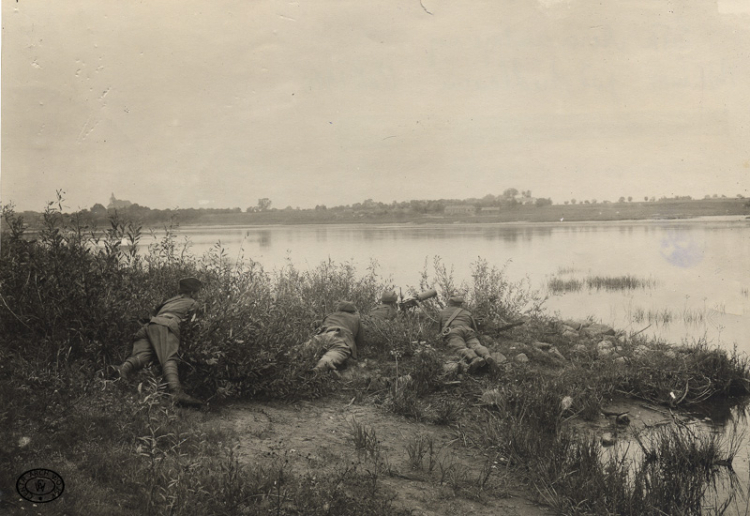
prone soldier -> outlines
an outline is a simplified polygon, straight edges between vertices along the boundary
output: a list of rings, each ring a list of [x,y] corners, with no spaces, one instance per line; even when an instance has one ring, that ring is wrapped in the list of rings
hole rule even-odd
[[[338,377],[337,369],[350,357],[356,359],[358,346],[362,345],[364,336],[359,313],[354,304],[348,301],[340,301],[337,305],[336,310],[327,316],[314,336],[303,345],[307,347],[313,347],[317,349],[324,349],[325,353],[312,370],[314,373],[329,372]]]
[[[460,295],[455,295],[449,299],[448,304],[440,313],[440,320],[442,328],[442,334],[448,346],[459,358],[459,370],[474,373],[489,363],[492,367],[496,364],[489,351],[479,340],[477,324],[470,311],[463,308],[464,298]]]

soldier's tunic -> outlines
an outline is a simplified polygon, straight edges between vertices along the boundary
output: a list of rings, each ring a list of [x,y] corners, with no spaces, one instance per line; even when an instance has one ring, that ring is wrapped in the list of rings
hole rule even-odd
[[[478,356],[485,359],[490,357],[490,351],[480,343],[476,329],[476,324],[472,316],[471,312],[459,306],[449,305],[440,312],[440,318],[443,329],[443,334],[449,348],[460,357],[469,362]]]
[[[197,307],[197,302],[186,294],[181,294],[167,300],[156,309],[156,315],[145,325],[140,328],[134,337],[133,351],[131,355],[147,354],[150,361],[154,352],[162,365],[175,356],[179,348],[180,328],[180,323],[188,317],[190,313]]]
[[[395,318],[398,313],[398,309],[396,303],[381,303],[370,312],[371,316],[377,319],[384,320],[391,320]]]
[[[353,312],[347,311],[338,311],[330,314],[324,320],[319,333],[312,338],[306,345],[325,350],[325,354],[318,362],[314,369],[318,370],[335,369],[350,357],[357,358],[357,349],[363,342],[363,333],[359,313],[354,310]]]

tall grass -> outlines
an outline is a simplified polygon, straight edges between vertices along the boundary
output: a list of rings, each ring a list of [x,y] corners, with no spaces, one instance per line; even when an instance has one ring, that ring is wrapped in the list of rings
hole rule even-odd
[[[610,291],[627,290],[654,288],[658,283],[655,279],[649,278],[641,278],[631,275],[624,275],[622,276],[589,276],[583,279],[579,279],[573,278],[565,279],[554,276],[548,280],[547,287],[553,294],[557,294],[580,291],[585,287],[589,290],[606,290]]]
[[[637,307],[630,310],[630,318],[632,322],[639,323],[646,322],[654,324],[666,326],[675,321],[681,321],[689,325],[697,325],[705,323],[710,317],[708,309],[704,308],[690,308],[686,306],[680,311],[676,311],[666,307],[660,309]]]
[[[554,277],[547,281],[547,288],[554,294],[557,294],[569,292],[576,292],[582,290],[584,286],[584,282],[577,279],[563,279]]]
[[[645,321],[656,324],[667,325],[672,322],[675,317],[674,312],[668,308],[656,309],[652,309],[650,308],[647,310],[641,307],[636,307],[631,313],[631,320],[637,323],[641,323]]]
[[[466,282],[456,283],[453,276],[453,269],[446,267],[441,258],[436,256],[433,261],[434,276],[429,274],[426,262],[421,274],[420,289],[426,289],[432,285],[439,293],[441,299],[446,300],[457,293],[464,296],[466,306],[471,307],[473,314],[488,326],[501,326],[524,315],[539,315],[546,300],[542,293],[531,288],[531,283],[529,278],[513,282],[509,281],[504,272],[507,265],[500,267],[491,264],[485,259],[479,257],[471,265],[470,275],[472,280],[471,285]],[[435,301],[426,305],[436,316],[439,301]]]
[[[526,473],[543,500],[561,514],[587,515],[602,514],[638,515],[647,514],[700,514],[709,499],[716,501],[722,495],[717,488],[720,480],[730,473],[729,467],[738,450],[736,438],[725,441],[716,434],[696,434],[685,427],[674,425],[663,427],[639,438],[640,454],[621,449],[605,456],[597,438],[571,426],[569,416],[560,406],[562,383],[538,378],[532,390],[524,381],[505,388],[496,412],[488,413],[481,432],[485,445],[493,448]],[[726,506],[731,500],[732,493],[724,493],[728,498],[718,501],[719,505]],[[572,394],[579,405],[582,392]]]
[[[585,278],[588,289],[605,290],[628,290],[652,288],[657,285],[656,279],[648,278],[641,278],[631,275],[615,276],[617,277],[605,276],[594,276]]]
[[[581,514],[655,515],[670,514],[701,515],[707,513],[722,514],[733,500],[733,494],[721,492],[720,484],[732,475],[731,463],[738,450],[731,443],[727,444],[716,434],[695,436],[686,429],[673,424],[656,430],[649,435],[641,437],[641,453],[629,453],[625,450],[616,451],[605,458],[599,445],[594,439],[582,439],[568,435],[561,436],[557,449],[537,465],[539,476],[537,487],[542,497],[561,514]]]

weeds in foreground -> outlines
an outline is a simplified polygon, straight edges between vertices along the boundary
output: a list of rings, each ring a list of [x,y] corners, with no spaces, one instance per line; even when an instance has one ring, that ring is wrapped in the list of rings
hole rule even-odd
[[[447,426],[453,424],[458,421],[463,410],[463,406],[459,401],[448,399],[440,399],[435,403],[435,407],[436,416],[434,422],[435,424]]]
[[[394,381],[389,388],[388,396],[385,404],[390,410],[396,414],[402,415],[418,422],[424,420],[424,404],[408,377],[399,377],[407,380],[403,381]]]
[[[265,466],[247,466],[242,463],[234,445],[238,436],[232,431],[198,424],[209,414],[175,409],[162,392],[155,378],[145,382],[141,392],[105,379],[89,379],[89,386],[81,391],[66,391],[55,396],[55,403],[44,403],[44,389],[24,389],[17,380],[1,375],[0,380],[0,438],[0,459],[8,468],[0,468],[0,484],[13,485],[18,475],[32,464],[41,464],[61,474],[69,486],[87,486],[86,496],[64,496],[54,502],[60,514],[154,515],[171,514],[202,516],[207,514],[308,515],[348,515],[353,513],[377,516],[406,514],[392,506],[391,496],[378,477],[388,468],[376,448],[376,462],[369,455],[362,464],[338,464],[330,471],[304,475],[295,474],[284,460]],[[26,369],[26,358],[7,355],[7,350],[2,350],[3,364],[19,371]],[[3,509],[11,514],[29,510],[30,504],[2,498]],[[365,432],[371,450],[377,441],[373,431]]]
[[[489,412],[481,432],[487,445],[521,469],[525,470],[544,501],[561,514],[587,515],[592,514],[699,514],[707,501],[722,498],[716,486],[737,452],[737,439],[726,443],[716,434],[696,434],[687,428],[675,425],[660,428],[649,435],[641,437],[641,453],[636,456],[626,450],[604,458],[597,438],[573,430],[565,421],[559,409],[560,396],[554,383],[544,382],[537,385],[538,392],[522,400],[509,397],[508,402],[497,406],[498,413]],[[726,506],[731,500],[720,499],[717,505]]]
[[[379,442],[374,429],[360,423],[355,419],[350,419],[349,425],[353,441],[356,449],[358,453],[375,457],[379,454]]]
[[[426,435],[420,432],[409,442],[405,446],[409,458],[408,462],[411,469],[416,470],[422,470],[424,457],[429,455],[428,471],[431,472],[434,468],[436,453],[434,437]]]
[[[471,469],[456,463],[455,455],[446,451],[444,446],[437,447],[434,436],[419,432],[405,444],[405,449],[408,458],[407,463],[409,469],[426,473],[440,485],[446,485],[452,488],[456,495],[474,499],[481,499],[484,493],[489,491],[496,492],[507,482],[491,482],[492,477],[500,477],[501,467],[499,457],[491,454],[484,459],[480,468],[474,470],[474,476]],[[507,465],[503,474],[503,477],[507,472]]]

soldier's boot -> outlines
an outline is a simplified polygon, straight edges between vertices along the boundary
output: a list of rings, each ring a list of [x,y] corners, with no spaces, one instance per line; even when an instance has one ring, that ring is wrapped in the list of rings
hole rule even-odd
[[[450,377],[462,373],[462,363],[460,362],[451,361],[443,364],[442,371],[443,375]]]
[[[335,365],[328,359],[324,356],[312,370],[315,376],[327,373],[337,378],[341,378],[341,375],[338,371]]]
[[[327,353],[317,362],[315,368],[314,366],[312,370],[319,373],[327,372],[332,369],[335,369],[335,365],[332,363],[330,358]]]
[[[116,368],[121,378],[126,381],[136,372],[149,363],[150,357],[146,356],[146,354],[141,353],[141,354],[130,356],[123,364]]]
[[[467,371],[469,374],[473,374],[486,365],[486,360],[481,357],[477,356],[469,363],[467,367]]]
[[[164,377],[173,396],[176,404],[194,406],[196,407],[204,405],[201,401],[185,393],[179,380],[177,362],[173,360],[168,360],[163,366]]]

